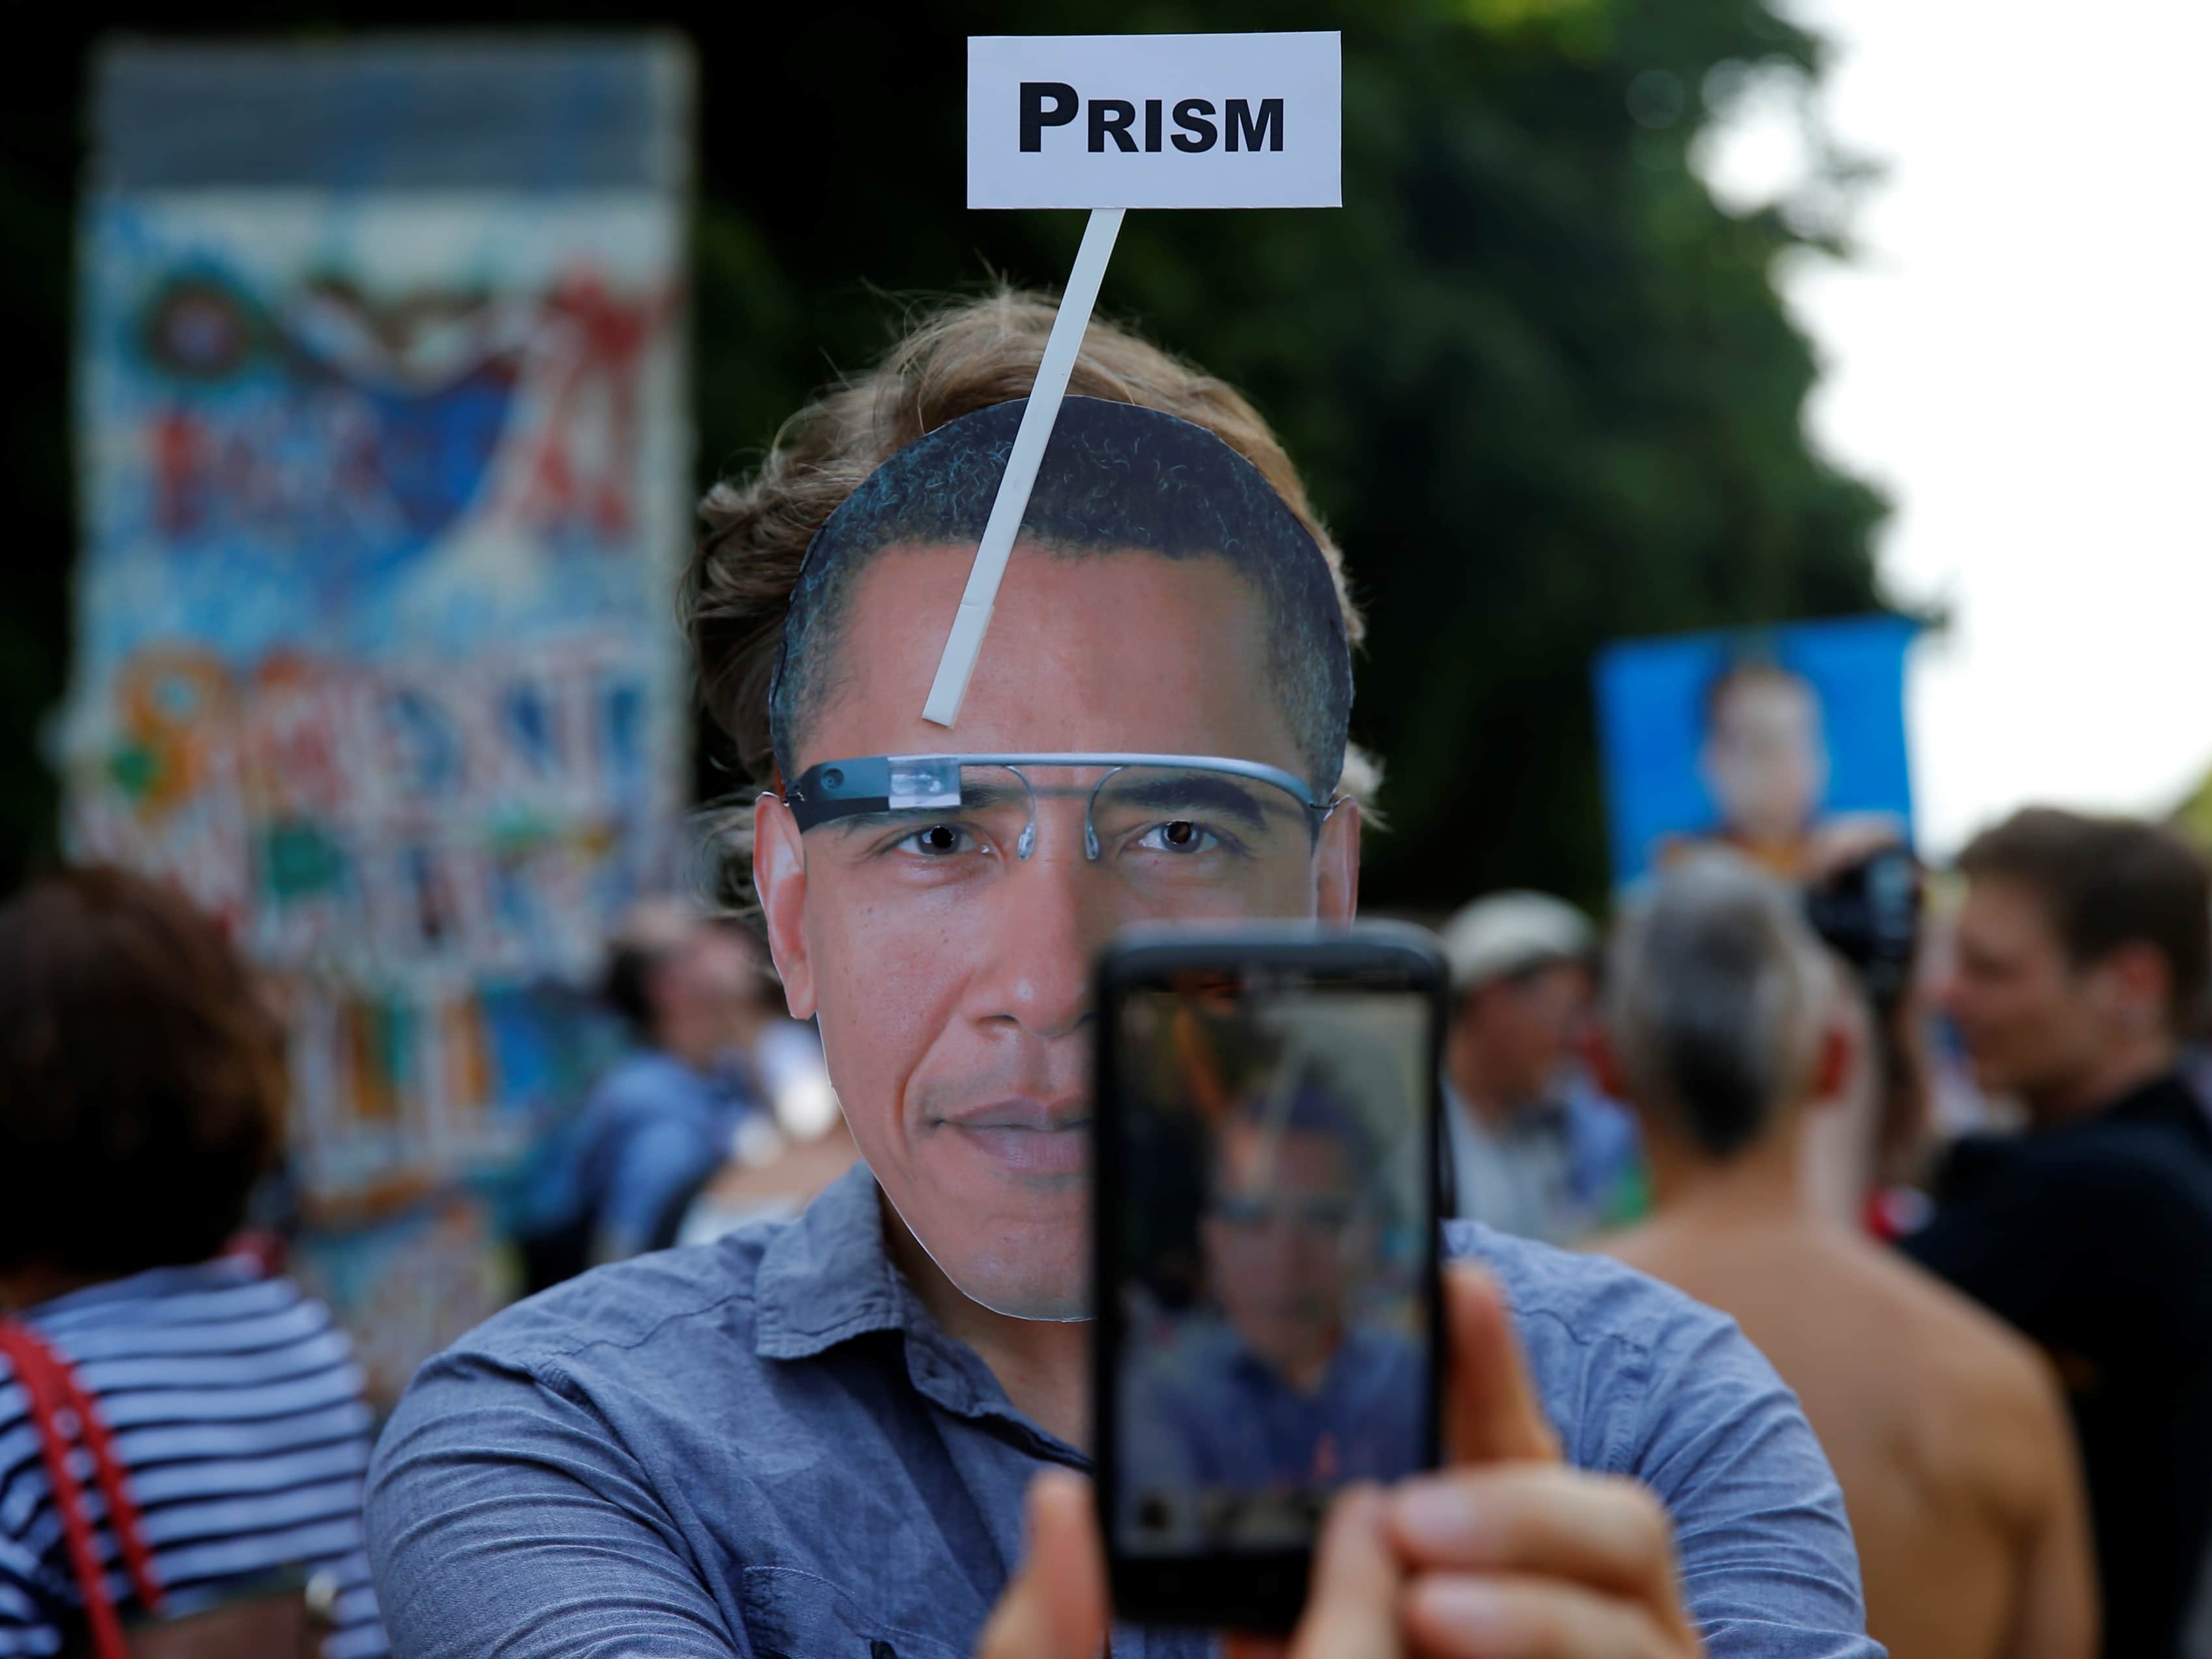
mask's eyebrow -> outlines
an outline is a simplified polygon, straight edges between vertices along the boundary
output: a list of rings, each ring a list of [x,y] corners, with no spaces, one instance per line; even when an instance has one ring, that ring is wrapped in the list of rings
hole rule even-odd
[[[1250,787],[1224,775],[1193,771],[1148,773],[1133,777],[1109,779],[1098,795],[1100,805],[1164,811],[1183,810],[1215,813],[1236,819],[1254,830],[1267,829],[1276,808],[1289,810],[1289,799],[1267,786]]]

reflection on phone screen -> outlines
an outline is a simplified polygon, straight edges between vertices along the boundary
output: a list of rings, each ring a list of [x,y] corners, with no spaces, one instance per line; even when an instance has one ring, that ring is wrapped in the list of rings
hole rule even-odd
[[[1333,1493],[1350,1481],[1395,1480],[1426,1464],[1429,1442],[1428,1165],[1423,1144],[1426,1002],[1419,993],[1281,989],[1260,996],[1218,981],[1179,990],[1133,989],[1126,994],[1118,1033],[1121,1273],[1115,1480],[1116,1548],[1133,1556],[1305,1549]]]

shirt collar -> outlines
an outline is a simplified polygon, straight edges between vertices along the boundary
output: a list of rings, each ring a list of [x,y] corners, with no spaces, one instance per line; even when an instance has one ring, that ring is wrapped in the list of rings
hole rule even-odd
[[[797,1219],[779,1229],[763,1250],[755,1282],[755,1352],[764,1358],[799,1361],[870,1333],[895,1332],[903,1337],[905,1370],[915,1390],[946,1410],[969,1419],[993,1418],[1010,1425],[1042,1455],[1087,1468],[1088,1460],[1017,1410],[981,1356],[940,1329],[893,1261],[885,1243],[879,1188],[865,1163],[857,1163],[822,1192]]]
[[[225,1255],[193,1264],[161,1267],[94,1284],[48,1299],[22,1310],[26,1316],[40,1319],[129,1301],[189,1292],[222,1289],[252,1282],[263,1276],[257,1264],[246,1255]]]
[[[885,1249],[877,1183],[865,1163],[857,1163],[820,1194],[796,1220],[778,1230],[762,1255],[755,1286],[756,1352],[764,1358],[790,1359],[812,1357],[839,1343],[870,1332],[903,1329],[910,1296]]]

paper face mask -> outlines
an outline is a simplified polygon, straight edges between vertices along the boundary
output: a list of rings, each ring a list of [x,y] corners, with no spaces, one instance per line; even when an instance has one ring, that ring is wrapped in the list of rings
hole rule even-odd
[[[815,538],[795,589],[771,690],[771,719],[792,851],[805,868],[803,915],[791,936],[805,952],[833,1073],[862,1152],[908,1231],[962,1291],[995,1310],[1033,1319],[1085,1316],[1088,1111],[1084,992],[1092,953],[1120,925],[1173,917],[1310,915],[1340,804],[1336,790],[1352,690],[1348,654],[1334,579],[1313,538],[1255,468],[1209,432],[1154,410],[1079,398],[1065,404],[1031,495],[1000,622],[983,653],[998,688],[963,717],[978,733],[1048,738],[1103,729],[1067,702],[1070,684],[1115,686],[1112,748],[1036,743],[921,753],[906,677],[877,715],[868,653],[898,653],[933,628],[882,597],[915,568],[902,550],[935,549],[955,565],[987,518],[1020,404],[983,410],[908,446],[864,482]],[[1081,599],[1042,604],[1045,590],[1103,593],[1127,575],[1154,607],[1115,622]],[[1036,680],[1006,713],[1006,670],[1036,661]],[[1091,666],[1070,680],[1054,668],[1077,659]]]

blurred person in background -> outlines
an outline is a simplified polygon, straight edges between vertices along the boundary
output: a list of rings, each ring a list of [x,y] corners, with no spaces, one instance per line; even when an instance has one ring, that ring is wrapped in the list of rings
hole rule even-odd
[[[775,1135],[741,1132],[735,1152],[711,1175],[682,1216],[672,1243],[684,1245],[708,1243],[754,1221],[791,1217],[854,1164],[859,1154],[829,1076],[819,1036],[812,1024],[791,1018],[785,1010],[781,985],[762,948],[732,920],[718,924],[732,933],[753,957],[755,1003],[746,1020],[752,1032],[732,1062],[745,1067],[770,1109]]]
[[[1804,914],[1838,969],[1832,1009],[1856,1056],[1845,1088],[1806,1125],[1807,1174],[1825,1210],[1887,1242],[1925,1219],[1926,1199],[1916,1183],[1923,1173],[1932,1133],[1933,1091],[1928,1025],[1933,1012],[1918,965],[1925,937],[1923,871],[1909,848],[1899,841],[1808,872],[1802,895]]]
[[[1954,966],[1942,994],[1984,1092],[2015,1100],[2028,1126],[2019,1136],[1966,1136],[1953,1147],[1936,1176],[1933,1219],[1903,1242],[1911,1255],[2025,1333],[2055,1358],[2080,1434],[2103,1587],[2107,1652],[2117,1659],[2169,1659],[2206,1551],[2212,1496],[2212,1126],[2178,1071],[2182,1035],[2199,1007],[2212,951],[2212,886],[2202,859],[2172,832],[2146,823],[2039,808],[2024,811],[1972,840],[1958,860],[1968,888],[1956,919]]]
[[[637,906],[611,943],[605,980],[605,999],[626,1023],[637,1046],[600,1077],[573,1129],[550,1157],[550,1188],[524,1245],[533,1291],[592,1266],[673,1244],[693,1202],[726,1163],[765,1164],[781,1149],[769,1078],[782,1085],[786,1098],[803,1098],[805,1033],[794,1044],[780,1032],[762,1044],[781,1020],[757,946],[732,921],[709,916],[682,901],[665,898]]]
[[[165,1615],[219,1608],[286,1571],[324,1572],[335,1626],[327,1659],[359,1659],[386,1651],[364,1555],[361,1507],[372,1419],[348,1342],[324,1307],[245,1255],[224,1253],[280,1138],[286,1089],[282,1036],[246,969],[215,924],[169,890],[120,871],[75,870],[40,880],[0,910],[0,1315],[45,1353],[70,1367],[109,1434]],[[84,1596],[31,1407],[18,1348],[0,1358],[0,1655],[52,1654],[85,1638]],[[144,1613],[144,1590],[123,1591],[125,1546],[97,1491],[91,1431],[66,1428],[95,1540],[123,1613]]]
[[[1597,1091],[1576,1063],[1595,996],[1596,936],[1587,917],[1565,901],[1528,890],[1492,895],[1466,906],[1445,925],[1442,942],[1451,975],[1453,1005],[1443,1053],[1445,1107],[1456,1215],[1549,1243],[1566,1243],[1639,1213],[1644,1201],[1641,1164],[1633,1119]]]
[[[1603,1056],[1642,1117],[1656,1206],[1653,1218],[1599,1248],[1735,1316],[1797,1393],[1840,1478],[1859,1547],[1870,1632],[1898,1659],[2088,1659],[2096,1652],[2095,1589],[2075,1450],[2057,1388],[2034,1349],[1964,1297],[1863,1236],[1846,1200],[1842,1216],[1825,1212],[1806,1177],[1805,1134],[1839,1097],[1872,1095],[1872,1021],[1805,920],[1799,896],[1732,854],[1706,853],[1665,874],[1620,921],[1609,963]]]

